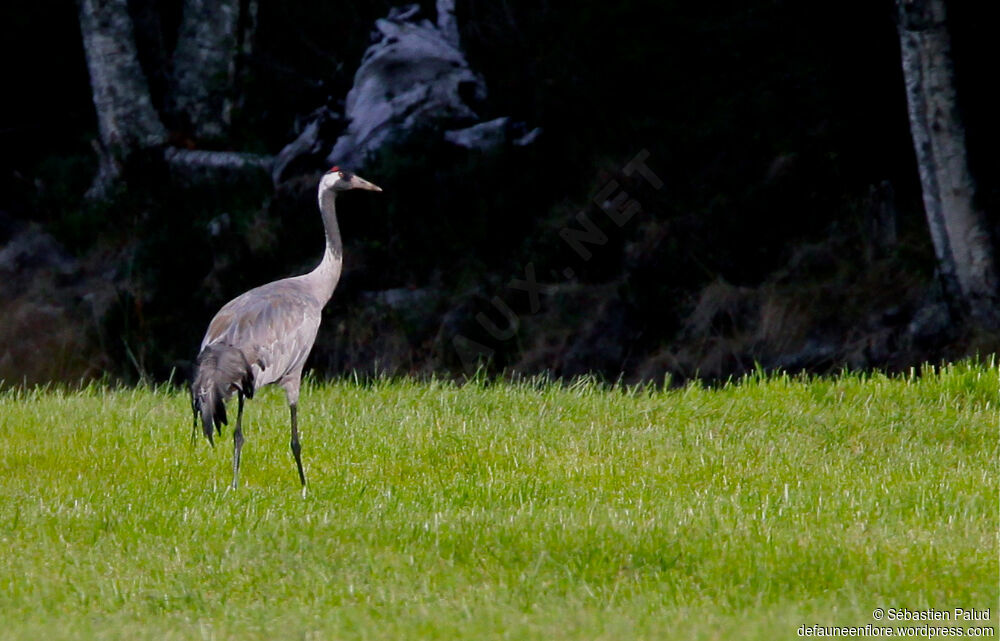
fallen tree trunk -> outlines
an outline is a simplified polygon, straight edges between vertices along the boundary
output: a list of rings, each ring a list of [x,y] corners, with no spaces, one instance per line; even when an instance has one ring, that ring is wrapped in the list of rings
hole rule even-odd
[[[257,178],[262,182],[269,182],[271,173],[275,160],[273,156],[237,152],[190,150],[170,147],[165,150],[164,159],[173,179],[180,184],[188,186],[208,184],[220,185]]]

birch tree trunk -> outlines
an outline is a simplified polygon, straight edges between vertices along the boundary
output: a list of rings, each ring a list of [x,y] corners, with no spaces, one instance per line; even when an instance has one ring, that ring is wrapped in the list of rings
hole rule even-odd
[[[100,164],[98,174],[87,194],[89,198],[103,198],[115,185],[121,176],[123,169],[137,152],[161,146],[166,142],[166,132],[152,103],[146,79],[139,62],[133,34],[133,25],[129,14],[126,0],[79,0],[78,10],[83,42],[98,123]]]
[[[166,149],[167,132],[152,101],[149,84],[141,66],[137,48],[136,30],[126,0],[79,0],[79,18],[98,123],[99,141],[95,143],[99,160],[98,173],[86,197],[105,200],[123,179],[123,171],[138,155],[158,163],[165,162],[171,173],[189,183],[206,182],[222,183],[247,175],[253,176],[270,170],[272,158],[230,151],[188,151],[181,149]],[[170,102],[184,109],[200,137],[222,137],[228,128],[238,54],[247,52],[256,21],[257,0],[188,0],[185,5],[184,21],[175,56],[175,95]],[[156,51],[153,62],[159,62],[161,52]]]
[[[224,137],[230,126],[240,54],[247,52],[256,20],[257,0],[185,0],[178,40],[173,57],[173,79],[170,95],[171,109],[175,116],[185,120],[195,138],[212,140]]]
[[[899,33],[911,131],[921,180],[924,205],[944,287],[950,298],[979,323],[996,327],[1000,312],[998,308],[998,284],[992,241],[985,217],[973,204],[975,185],[968,166],[964,131],[957,106],[950,41],[946,26],[944,0],[897,0],[899,19]]]

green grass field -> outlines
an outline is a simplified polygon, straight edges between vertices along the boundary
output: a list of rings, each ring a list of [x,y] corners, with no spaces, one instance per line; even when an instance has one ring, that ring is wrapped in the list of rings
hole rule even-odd
[[[307,385],[299,410],[309,494],[303,499],[288,444],[287,412],[281,390],[269,389],[248,405],[241,488],[230,492],[231,431],[213,451],[202,438],[192,447],[188,400],[177,388],[112,390],[98,385],[81,391],[0,392],[0,639],[793,639],[800,625],[893,625],[873,620],[873,609],[988,609],[997,624],[1000,522],[998,369],[966,363],[921,377],[856,376],[816,379],[754,377],[716,390],[694,386],[672,391],[610,389],[594,384],[450,384],[401,381]]]

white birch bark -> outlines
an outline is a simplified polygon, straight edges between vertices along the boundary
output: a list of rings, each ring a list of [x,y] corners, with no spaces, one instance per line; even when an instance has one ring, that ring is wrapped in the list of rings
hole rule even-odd
[[[220,139],[227,133],[231,120],[237,64],[244,36],[241,26],[241,0],[185,0],[181,24],[173,59],[173,69],[170,96],[170,106],[174,115],[185,119],[195,137],[202,139]]]
[[[163,145],[166,139],[166,132],[152,103],[146,79],[139,62],[133,35],[133,26],[125,0],[79,0],[78,8],[82,37],[89,73],[100,138],[100,165],[98,174],[87,197],[102,197],[114,186],[121,174],[123,167],[134,153]]]
[[[975,185],[968,166],[964,130],[958,111],[949,36],[946,28],[944,0],[897,0],[899,15],[899,33],[911,131],[920,175],[925,210],[945,290],[980,322],[992,325],[997,322],[997,277],[992,242],[984,215],[974,207]]]

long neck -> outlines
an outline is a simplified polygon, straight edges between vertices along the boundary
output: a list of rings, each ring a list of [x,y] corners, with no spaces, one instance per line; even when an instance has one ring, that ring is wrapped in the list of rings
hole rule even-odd
[[[343,256],[343,247],[335,210],[335,202],[336,192],[330,189],[319,191],[319,205],[325,230],[326,244],[324,255],[318,266],[311,272],[307,276],[317,297],[323,305],[330,299],[342,272]]]

